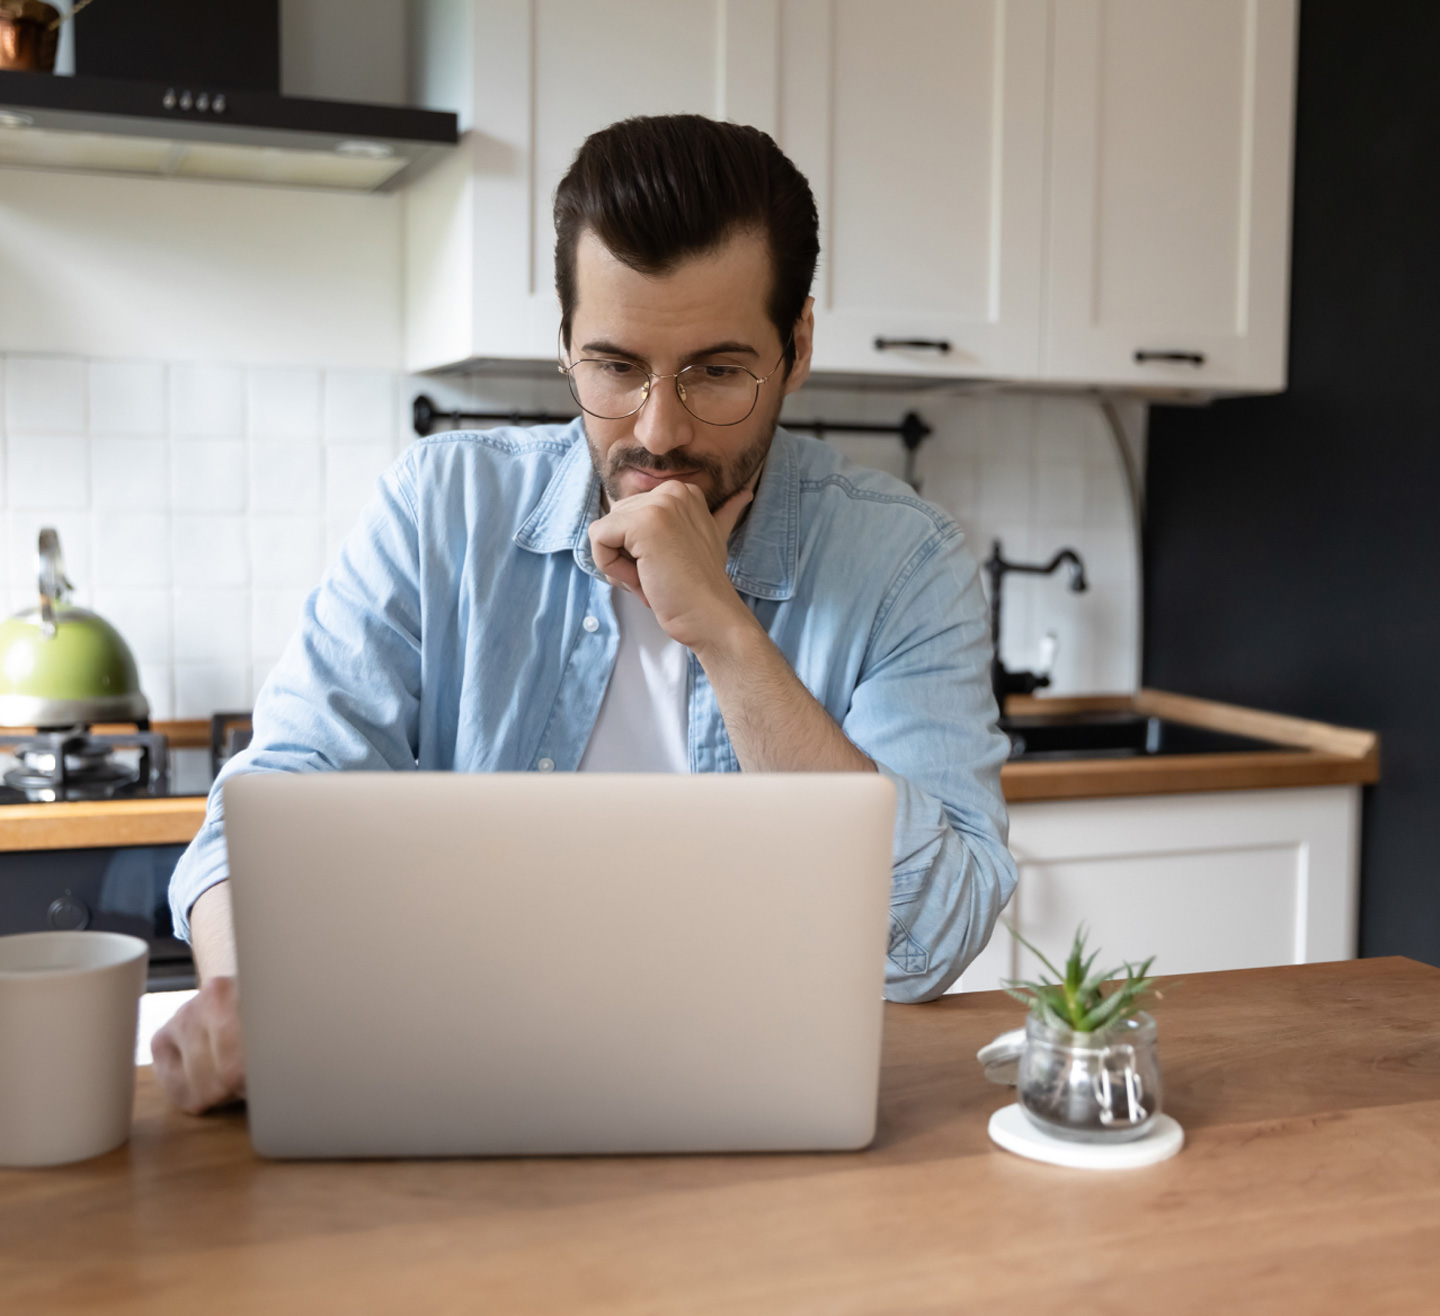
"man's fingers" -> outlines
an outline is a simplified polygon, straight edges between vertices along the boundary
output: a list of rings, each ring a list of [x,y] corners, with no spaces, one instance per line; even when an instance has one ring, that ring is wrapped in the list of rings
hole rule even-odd
[[[638,582],[632,583],[626,581],[613,574],[608,574],[604,577],[611,586],[633,594],[648,608],[651,607],[643,588]]]
[[[753,500],[754,496],[753,492],[747,488],[742,488],[713,513],[714,521],[727,542],[745,510]]]
[[[173,1103],[187,1113],[198,1114],[212,1107],[237,1099],[244,1094],[244,1062],[235,983],[232,978],[215,978],[204,984],[197,996],[183,1006],[151,1041],[156,1077]]]
[[[209,1048],[196,1025],[194,1001],[187,1003],[155,1036],[152,1042],[152,1055],[157,1079],[173,1104],[186,1113],[199,1114],[211,1104],[213,1083],[207,1076],[209,1065]]]

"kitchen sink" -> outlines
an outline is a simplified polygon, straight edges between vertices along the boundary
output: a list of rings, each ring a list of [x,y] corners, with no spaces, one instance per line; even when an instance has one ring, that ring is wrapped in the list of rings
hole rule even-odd
[[[1274,743],[1134,712],[1119,711],[1072,714],[1032,714],[1001,717],[999,727],[1011,739],[1011,761],[1043,761],[1276,751],[1285,748]]]

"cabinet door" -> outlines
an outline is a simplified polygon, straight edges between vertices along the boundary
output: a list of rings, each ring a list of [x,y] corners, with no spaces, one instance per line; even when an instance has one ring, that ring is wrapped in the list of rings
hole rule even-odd
[[[1059,0],[1054,7],[1054,57],[1049,210],[1049,269],[1043,375],[1053,380],[1178,388],[1280,390],[1285,382],[1296,0]]]
[[[1340,786],[1017,804],[1011,808],[1010,846],[1020,872],[1017,890],[1002,918],[1057,963],[1064,959],[1077,926],[1083,922],[1107,965],[1156,955],[1156,972],[1175,974],[1352,958],[1356,952],[1358,893],[1359,787]],[[1001,925],[954,990],[994,990],[1005,978],[1034,978],[1043,967]]]
[[[555,356],[559,317],[554,288],[553,192],[587,134],[631,115],[697,113],[751,123],[774,133],[777,101],[778,0],[491,0],[475,6],[431,5],[436,26],[421,38],[426,53],[456,41],[468,47],[464,70],[449,79],[444,91],[470,102],[461,124],[469,129],[457,161],[418,183],[407,197],[407,268],[410,369],[430,369],[472,358],[545,360]]]
[[[781,20],[779,141],[814,187],[821,217],[822,253],[816,284],[816,369],[963,376],[1035,376],[1038,369],[1047,20],[1045,0],[785,0]],[[877,340],[913,340],[949,347],[877,347]]]

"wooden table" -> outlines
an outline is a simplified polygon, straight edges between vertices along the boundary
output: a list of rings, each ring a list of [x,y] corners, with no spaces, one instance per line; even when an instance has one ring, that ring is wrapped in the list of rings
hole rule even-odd
[[[840,1155],[364,1163],[265,1163],[251,1153],[240,1112],[192,1120],[169,1109],[142,1070],[135,1133],[128,1148],[88,1163],[46,1171],[0,1171],[0,1312],[269,1313],[914,1313],[986,1312],[1127,1313],[1375,1313],[1440,1311],[1440,970],[1394,959],[1191,976],[1156,1009],[1171,1110],[1188,1131],[1182,1155],[1151,1169],[1097,1175],[1027,1162],[994,1148],[985,1136],[988,1114],[1012,1098],[983,1080],[973,1052],[1020,1018],[1002,994],[954,996],[925,1007],[888,1006],[880,1137],[869,1152]]]

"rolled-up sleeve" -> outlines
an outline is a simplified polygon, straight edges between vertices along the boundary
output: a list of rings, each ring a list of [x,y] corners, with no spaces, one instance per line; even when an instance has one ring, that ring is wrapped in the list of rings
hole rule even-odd
[[[377,494],[319,587],[307,599],[299,627],[255,702],[252,745],[227,763],[210,790],[205,821],[176,868],[170,886],[171,910],[178,935],[190,939],[189,912],[202,892],[228,877],[222,799],[224,781],[244,772],[409,769],[416,767],[421,678],[421,597],[417,520],[407,487],[404,459],[380,480]]]
[[[953,525],[918,550],[900,573],[878,615],[843,729],[896,786],[897,807],[893,854],[890,945],[886,969],[886,998],[911,1003],[942,995],[985,945],[1016,884],[1016,869],[1007,848],[1008,819],[1000,784],[1000,770],[1008,755],[1008,741],[995,727],[996,709],[988,677],[991,651],[979,572]]]

